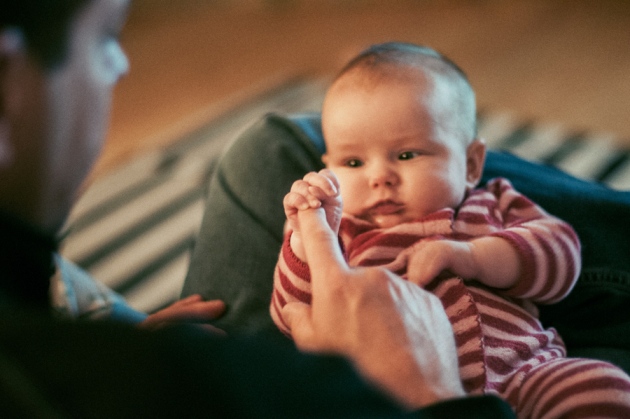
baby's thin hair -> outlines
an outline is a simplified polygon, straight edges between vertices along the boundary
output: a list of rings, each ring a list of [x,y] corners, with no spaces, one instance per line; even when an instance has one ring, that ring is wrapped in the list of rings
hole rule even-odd
[[[460,111],[471,108],[474,115],[470,115],[472,127],[472,132],[465,136],[470,140],[477,135],[475,100],[475,93],[465,72],[449,58],[435,50],[426,46],[403,42],[386,42],[368,47],[347,63],[335,77],[335,81],[350,73],[357,71],[366,75],[373,81],[377,81],[381,78],[397,77],[404,77],[407,69],[416,69],[446,78],[454,85],[457,93],[456,108]],[[463,116],[460,112],[459,117]]]
[[[431,48],[426,46],[403,42],[388,42],[374,45],[373,45],[364,50],[345,65],[337,75],[336,79],[356,68],[361,67],[368,69],[375,69],[384,64],[405,65],[413,66],[421,60],[424,66],[441,73],[449,69],[453,71],[467,83],[470,84],[467,74],[455,63],[446,56]],[[432,61],[435,65],[430,65]]]

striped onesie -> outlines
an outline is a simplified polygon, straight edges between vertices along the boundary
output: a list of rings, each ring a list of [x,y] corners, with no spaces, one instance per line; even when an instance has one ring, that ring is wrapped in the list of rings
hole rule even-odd
[[[515,248],[521,261],[521,276],[514,287],[500,290],[456,277],[435,280],[425,288],[440,298],[453,327],[458,353],[460,374],[464,387],[469,394],[494,393],[508,401],[521,418],[590,417],[630,417],[630,378],[620,369],[608,363],[588,359],[567,358],[564,345],[554,328],[544,329],[538,319],[535,303],[546,304],[557,302],[568,294],[577,280],[581,262],[579,240],[573,229],[566,223],[550,215],[514,189],[507,180],[499,178],[491,181],[484,187],[471,192],[457,210],[449,208],[438,211],[419,220],[384,229],[349,216],[343,218],[340,229],[340,238],[349,266],[382,266],[404,277],[406,273],[405,257],[419,241],[440,238],[463,240],[489,235],[504,238]],[[309,267],[294,255],[290,247],[290,232],[285,239],[274,275],[274,285],[270,313],[275,323],[286,335],[291,334],[282,318],[281,309],[286,303],[298,301],[311,304]]]

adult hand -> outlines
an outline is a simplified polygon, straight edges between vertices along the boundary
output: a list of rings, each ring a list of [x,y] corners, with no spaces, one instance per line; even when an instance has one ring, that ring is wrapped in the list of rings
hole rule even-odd
[[[196,294],[180,300],[165,308],[150,315],[142,322],[138,326],[142,328],[151,329],[156,329],[183,323],[193,323],[198,324],[205,329],[214,333],[225,335],[224,331],[211,325],[203,323],[217,318],[221,316],[225,310],[225,303],[220,300],[216,300],[204,301],[200,295]]]
[[[452,329],[440,300],[430,293],[382,268],[349,268],[341,253],[336,236],[329,227],[323,209],[312,209],[299,212],[307,262],[311,267],[312,301],[311,306],[300,303],[289,303],[283,309],[283,316],[287,322],[296,345],[306,351],[339,354],[348,357],[365,377],[407,407],[417,408],[448,398],[459,397],[465,395],[459,376],[457,355]]]

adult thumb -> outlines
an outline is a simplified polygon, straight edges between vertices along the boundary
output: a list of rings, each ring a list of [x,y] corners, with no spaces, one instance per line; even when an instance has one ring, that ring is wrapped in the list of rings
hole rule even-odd
[[[322,208],[318,208],[299,212],[298,213],[304,250],[308,264],[311,266],[311,280],[313,289],[319,286],[320,281],[316,278],[322,277],[326,278],[332,276],[333,272],[347,270],[348,266],[341,251],[337,235],[331,229],[327,222],[325,213]]]
[[[307,351],[313,351],[316,349],[314,345],[314,338],[315,334],[311,318],[311,307],[307,304],[299,302],[294,302],[288,303],[282,308],[282,317],[285,323],[291,331],[291,336],[298,348]]]

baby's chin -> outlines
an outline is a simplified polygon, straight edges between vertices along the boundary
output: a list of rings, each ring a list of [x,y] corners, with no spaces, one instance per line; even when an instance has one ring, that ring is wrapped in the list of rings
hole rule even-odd
[[[373,224],[380,228],[384,229],[389,228],[408,222],[412,220],[402,215],[398,214],[389,214],[383,215],[372,216],[369,221]]]

